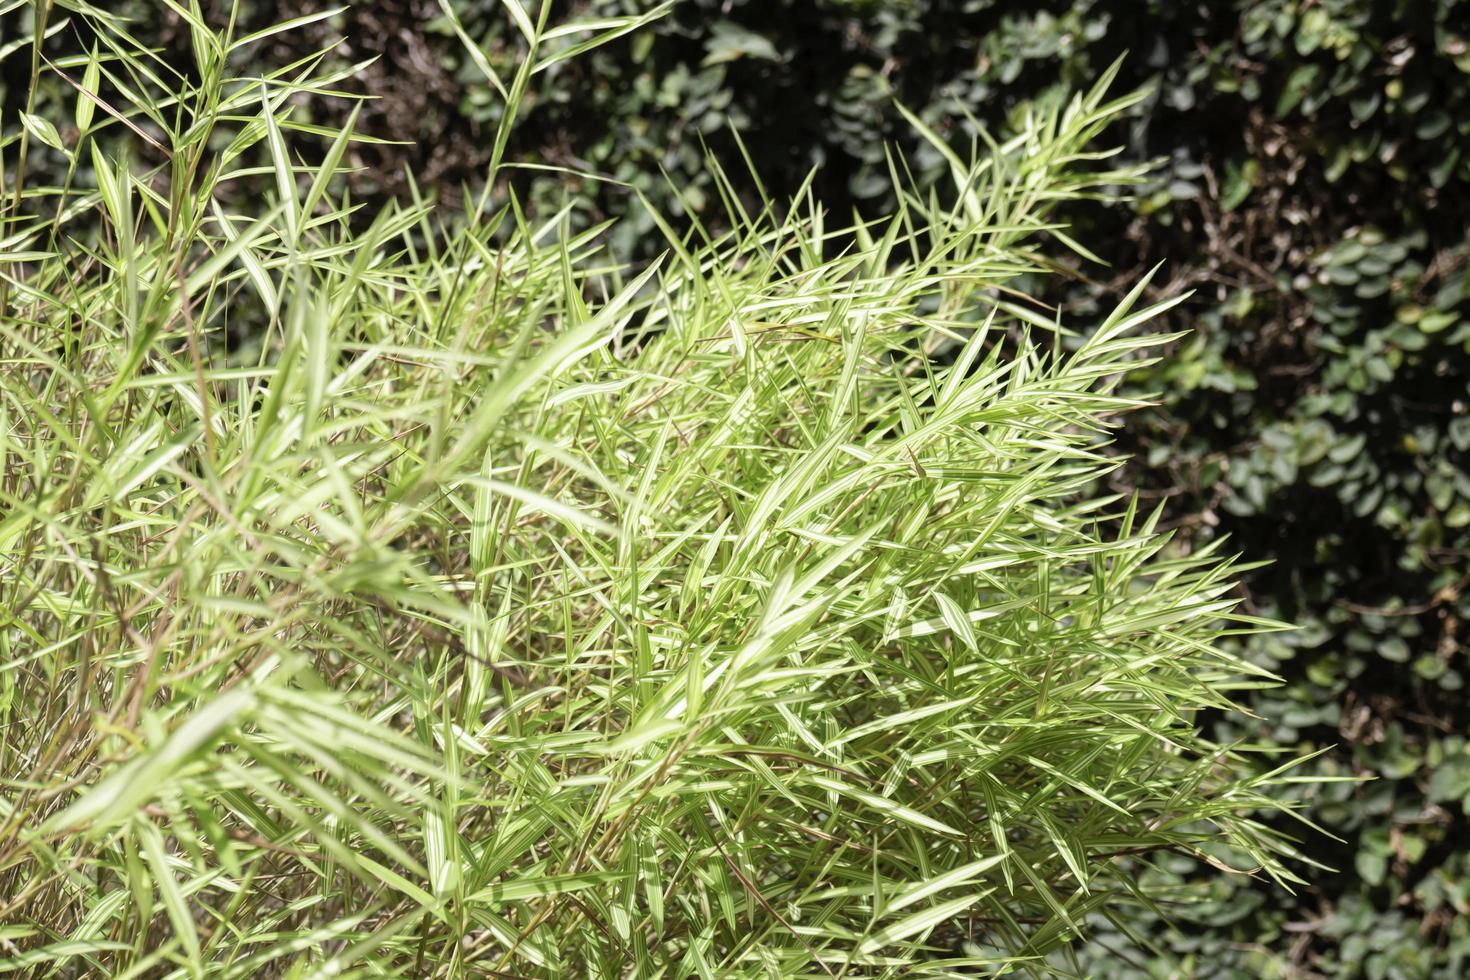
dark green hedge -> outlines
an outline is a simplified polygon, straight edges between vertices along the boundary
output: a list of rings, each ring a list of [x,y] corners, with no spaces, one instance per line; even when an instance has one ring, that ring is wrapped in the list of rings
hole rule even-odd
[[[1159,394],[1160,406],[1129,429],[1130,480],[1167,504],[1181,535],[1198,540],[1229,533],[1233,549],[1275,562],[1249,579],[1251,604],[1304,627],[1249,649],[1288,681],[1253,697],[1260,724],[1218,734],[1327,750],[1309,769],[1372,780],[1302,787],[1304,814],[1340,839],[1309,834],[1307,854],[1338,869],[1295,897],[1250,879],[1215,877],[1208,900],[1167,908],[1178,929],[1140,920],[1137,936],[1106,936],[1091,950],[1093,975],[1460,977],[1470,971],[1470,779],[1464,638],[1470,634],[1470,239],[1470,2],[1338,0],[1045,0],[1023,4],[976,0],[687,0],[656,29],[543,75],[517,149],[550,163],[602,172],[633,184],[666,211],[715,213],[704,155],[738,161],[730,127],[738,128],[764,183],[778,199],[816,166],[816,193],[839,214],[883,206],[885,140],[904,146],[921,177],[939,168],[891,104],[895,94],[940,132],[967,143],[974,119],[999,130],[1029,103],[1086,83],[1126,52],[1119,87],[1157,86],[1118,140],[1135,159],[1163,158],[1156,177],[1130,205],[1078,207],[1070,217],[1109,265],[1077,269],[1077,288],[1059,298],[1077,323],[1144,267],[1167,259],[1163,290],[1196,289],[1170,325],[1195,329],[1165,365],[1135,382]],[[388,0],[278,39],[256,56],[276,63],[345,34],[339,58],[380,57],[366,75],[368,129],[417,144],[361,148],[361,194],[403,193],[405,168],[449,198],[484,165],[496,105],[430,0]],[[597,183],[528,180],[528,194],[579,199],[584,217],[638,212],[629,194]],[[463,24],[495,57],[509,57],[501,7],[491,0],[454,0]],[[316,0],[253,0],[244,11],[256,23],[319,9]],[[0,63],[7,130],[28,69],[15,54]],[[634,222],[614,246],[634,257],[654,238]]]

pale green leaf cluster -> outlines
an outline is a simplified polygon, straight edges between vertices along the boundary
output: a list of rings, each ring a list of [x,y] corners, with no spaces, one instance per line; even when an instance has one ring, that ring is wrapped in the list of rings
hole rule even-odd
[[[41,976],[178,977],[887,977],[1065,970],[1063,951],[1095,914],[1127,921],[1141,864],[1167,850],[1232,873],[1286,873],[1287,841],[1260,820],[1264,782],[1195,731],[1197,711],[1231,709],[1228,694],[1251,670],[1215,646],[1225,631],[1266,627],[1236,613],[1229,559],[1178,552],[1131,500],[1098,493],[1112,420],[1135,403],[1111,393],[1117,377],[1151,357],[1140,288],[1081,341],[1016,287],[1047,268],[1038,253],[1050,203],[1117,185],[1131,175],[1098,170],[1088,143],[1119,108],[1099,88],[967,159],[954,155],[954,203],[909,194],[888,221],[835,225],[810,198],[757,210],[721,171],[732,231],[673,235],[664,260],[638,272],[614,268],[564,214],[528,217],[510,199],[449,218],[418,202],[366,219],[339,190],[354,138],[295,120],[295,96],[351,86],[301,65],[247,77],[234,66],[253,39],[215,30],[189,6],[199,70],[180,77],[101,13],[79,106],[94,132],[140,131],[131,163],[95,136],[64,150],[78,166],[70,187],[19,191],[0,236],[0,777],[0,968]],[[638,25],[610,18],[567,29],[506,0],[527,51],[506,100],[557,53]],[[241,199],[232,181],[267,174],[274,199]],[[25,132],[48,145],[54,128],[28,119]]]

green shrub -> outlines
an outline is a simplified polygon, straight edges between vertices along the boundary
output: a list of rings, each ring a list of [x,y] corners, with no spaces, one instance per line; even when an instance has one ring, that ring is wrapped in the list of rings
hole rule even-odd
[[[1335,868],[1292,897],[1246,876],[1213,876],[1208,901],[1168,906],[1179,929],[1163,929],[1144,911],[1130,923],[1152,946],[1110,932],[1086,964],[1089,975],[1289,976],[1305,970],[1330,975],[1462,977],[1470,954],[1470,861],[1455,841],[1470,833],[1462,784],[1470,710],[1463,696],[1470,454],[1465,221],[1470,180],[1467,0],[1227,0],[1215,3],[1049,0],[1020,5],[987,0],[683,0],[668,19],[533,78],[511,158],[596,170],[634,186],[674,220],[688,210],[713,226],[725,206],[704,153],[737,160],[733,123],[773,197],[785,200],[808,180],[834,216],[890,214],[892,187],[882,143],[900,143],[920,184],[946,178],[944,155],[919,141],[889,95],[893,91],[937,133],[967,143],[973,116],[997,130],[1022,119],[1027,106],[1094,77],[1126,51],[1119,84],[1157,86],[1117,127],[1129,160],[1165,159],[1134,200],[1064,208],[1076,236],[1113,268],[1030,281],[1082,323],[1093,322],[1154,262],[1168,258],[1169,289],[1198,289],[1158,324],[1195,330],[1158,365],[1125,381],[1129,394],[1158,394],[1160,407],[1131,415],[1119,440],[1136,458],[1116,480],[1163,502],[1182,545],[1229,533],[1233,549],[1273,563],[1242,576],[1252,609],[1304,625],[1303,630],[1242,641],[1240,653],[1286,677],[1287,686],[1243,695],[1259,717],[1249,736],[1327,752],[1311,763],[1317,773],[1373,776],[1365,782],[1290,786],[1289,793],[1338,838],[1313,835],[1309,853]],[[432,0],[381,0],[264,40],[266,64],[287,64],[345,37],[329,56],[344,65],[375,57],[356,83],[376,98],[357,117],[364,133],[408,143],[357,143],[349,155],[354,200],[411,195],[406,170],[447,201],[485,172],[501,105]],[[570,202],[586,222],[617,215],[608,246],[618,259],[658,254],[664,238],[619,185],[546,173],[516,179],[538,214]],[[47,70],[32,88],[26,39],[32,3],[0,4],[0,129],[14,137],[29,94],[67,138],[73,88]],[[516,34],[497,1],[451,0],[452,9],[501,73],[513,71]],[[188,32],[167,4],[113,0],[172,65],[187,55]],[[72,3],[53,3],[48,58],[76,78],[91,37],[83,21],[55,29]],[[241,0],[242,31],[329,7],[299,0]],[[339,126],[351,108],[308,99],[297,117]],[[65,160],[32,154],[37,183],[64,182]],[[1195,865],[1163,861],[1152,871],[1171,887]],[[590,14],[630,12],[635,0],[587,0]],[[233,181],[236,195],[271,186],[266,173]],[[1239,717],[1210,731],[1221,742],[1241,736]]]
[[[730,232],[667,237],[665,257],[633,275],[602,254],[599,232],[491,200],[447,222],[427,205],[393,206],[361,222],[338,180],[354,136],[344,128],[316,164],[292,150],[305,125],[289,107],[349,82],[292,66],[260,80],[231,67],[249,44],[193,13],[194,68],[176,88],[118,24],[94,17],[99,52],[81,62],[74,140],[40,114],[26,119],[26,149],[66,160],[66,182],[18,189],[6,224],[0,332],[1,673],[0,966],[47,975],[897,976],[1045,967],[1099,915],[1121,927],[1153,898],[1137,874],[1162,855],[1287,881],[1288,840],[1258,819],[1271,784],[1234,748],[1201,738],[1196,716],[1263,678],[1219,642],[1273,625],[1235,610],[1231,564],[1208,547],[1182,554],[1133,498],[1097,488],[1119,465],[1104,449],[1118,415],[1141,404],[1116,388],[1165,338],[1135,332],[1178,300],[1139,307],[1147,279],[1080,339],[1015,287],[1048,267],[1037,237],[1055,206],[1136,177],[1136,169],[1097,171],[1087,143],[1135,98],[1105,102],[1101,84],[982,156],[953,157],[954,208],[905,192],[888,219],[835,228],[807,194],[787,209],[747,212],[719,169]],[[504,147],[520,90],[559,37],[530,21],[494,147]],[[164,162],[137,168],[94,136],[126,125]],[[259,175],[276,189],[263,201],[230,186]],[[89,97],[107,85],[132,101]]]

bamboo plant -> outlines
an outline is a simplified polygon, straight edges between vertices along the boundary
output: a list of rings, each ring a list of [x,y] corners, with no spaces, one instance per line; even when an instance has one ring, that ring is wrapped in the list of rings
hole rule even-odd
[[[930,132],[954,171],[947,194],[913,192],[895,158],[900,208],[882,220],[836,219],[807,193],[776,203],[713,161],[728,225],[666,230],[664,258],[640,270],[617,267],[599,248],[605,228],[519,208],[507,137],[532,76],[647,17],[564,22],[504,0],[522,38],[515,64],[472,51],[505,102],[493,171],[459,214],[416,199],[367,217],[343,190],[361,135],[314,126],[299,107],[351,92],[352,76],[320,59],[261,70],[252,36],[171,3],[190,31],[196,64],[176,71],[122,21],[80,2],[38,9],[34,79],[71,86],[75,120],[5,119],[0,284],[0,968],[40,977],[883,977],[1068,972],[1067,949],[1099,915],[1125,924],[1157,855],[1189,856],[1214,873],[1292,877],[1266,784],[1242,753],[1201,737],[1197,713],[1232,710],[1231,689],[1270,680],[1221,646],[1231,634],[1272,627],[1237,610],[1233,560],[1212,548],[1183,553],[1135,499],[1102,490],[1109,432],[1137,402],[1114,393],[1119,376],[1154,357],[1165,336],[1139,328],[1180,297],[1146,304],[1144,281],[1099,322],[1073,324],[1029,297],[1055,248],[1081,247],[1048,221],[1053,204],[1129,182],[1091,143],[1133,96],[1108,100],[1106,82],[963,154]],[[52,61],[41,38],[65,17],[87,22],[97,47]],[[65,186],[25,184],[23,159],[63,159]]]

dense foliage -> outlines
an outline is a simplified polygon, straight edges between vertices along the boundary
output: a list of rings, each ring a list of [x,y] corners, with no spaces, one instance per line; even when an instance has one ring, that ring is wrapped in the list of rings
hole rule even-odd
[[[905,145],[918,180],[944,178],[946,163],[894,106],[893,94],[939,133],[966,142],[972,117],[1002,131],[1031,103],[1088,83],[1123,52],[1122,85],[1157,85],[1117,131],[1133,160],[1162,159],[1154,180],[1129,204],[1078,204],[1065,212],[1089,248],[1112,267],[1079,263],[1067,280],[1028,283],[1085,319],[1098,314],[1148,266],[1167,258],[1162,295],[1197,289],[1164,323],[1196,330],[1158,368],[1133,375],[1130,390],[1159,394],[1159,409],[1134,417],[1121,439],[1137,456],[1123,484],[1147,484],[1185,539],[1204,543],[1230,533],[1231,547],[1275,563],[1248,576],[1251,608],[1304,624],[1302,632],[1252,641],[1245,653],[1288,678],[1286,688],[1254,694],[1255,736],[1330,751],[1315,763],[1323,772],[1372,775],[1373,782],[1314,787],[1300,794],[1312,817],[1343,839],[1313,838],[1314,855],[1337,868],[1292,899],[1240,877],[1215,879],[1212,902],[1169,909],[1185,928],[1110,939],[1089,969],[1251,977],[1293,974],[1460,977],[1470,966],[1470,862],[1463,849],[1470,775],[1463,639],[1470,610],[1470,308],[1466,299],[1470,130],[1470,5],[1462,0],[1225,0],[1209,3],[1048,0],[1021,5],[992,0],[685,0],[656,27],[556,67],[531,87],[517,155],[601,172],[633,185],[666,213],[717,217],[723,205],[704,160],[706,142],[721,159],[739,159],[732,124],[773,194],[791,193],[816,165],[814,184],[834,215],[884,212],[892,194],[881,140]],[[343,61],[379,57],[362,82],[377,98],[359,117],[369,131],[415,144],[354,147],[357,194],[411,194],[405,170],[451,201],[487,162],[500,105],[434,0],[385,0],[271,39],[270,63],[284,63],[341,36]],[[647,215],[615,184],[519,176],[526,193],[545,206],[570,195],[585,223],[610,215],[626,218],[612,233],[618,255],[650,254],[663,246]],[[450,9],[500,68],[514,52],[498,4],[454,0]],[[7,132],[13,132],[30,75],[21,43],[0,61]],[[324,8],[304,0],[254,0],[242,8],[251,27]],[[175,18],[123,2],[164,45],[188,43]],[[0,42],[23,38],[29,4],[12,4]],[[49,78],[40,98],[70,99],[66,84]],[[77,48],[64,31],[52,39],[52,55]],[[616,13],[626,0],[585,5]]]
[[[1269,823],[1294,762],[1203,736],[1200,713],[1234,714],[1230,694],[1268,679],[1222,643],[1275,626],[1245,611],[1220,547],[1177,548],[1155,509],[1103,485],[1122,465],[1106,450],[1120,415],[1143,404],[1117,387],[1174,337],[1138,330],[1180,300],[1146,301],[1147,276],[1093,323],[1050,315],[1024,291],[1055,262],[1056,209],[1136,179],[1138,167],[1104,168],[1092,140],[1138,96],[1106,101],[1107,79],[971,156],[934,144],[951,165],[944,199],[908,184],[896,159],[891,216],[835,224],[811,192],[749,212],[718,167],[725,232],[666,233],[664,255],[632,274],[565,214],[528,211],[494,181],[526,85],[589,42],[617,37],[637,19],[550,24],[509,3],[520,52],[505,80],[476,52],[501,101],[486,193],[458,214],[408,201],[359,215],[339,179],[355,137],[299,118],[354,82],[329,66],[292,64],[260,74],[262,35],[180,6],[194,62],[179,71],[106,11],[83,12],[96,47],[51,69],[78,74],[63,130],[38,96],[3,144],[11,168],[0,260],[0,563],[0,970],[43,976],[518,976],[883,977],[1079,970],[1072,942],[1104,924],[1122,930],[1174,889],[1149,873],[1159,859],[1293,883],[1291,842]]]
[[[1470,862],[1460,841],[1470,834],[1464,639],[1470,605],[1470,318],[1466,295],[1470,153],[1470,7],[1460,0],[1239,0],[1202,4],[1085,0],[871,3],[812,0],[689,0],[649,37],[601,50],[541,90],[526,137],[549,164],[588,165],[635,185],[667,211],[720,207],[703,164],[704,145],[732,159],[735,126],[768,187],[789,191],[816,165],[815,185],[836,214],[882,208],[890,192],[878,136],[905,145],[920,177],[941,178],[946,164],[893,105],[893,94],[941,134],[966,141],[970,116],[1000,130],[1031,102],[1086,83],[1124,52],[1123,82],[1157,87],[1120,130],[1135,160],[1162,159],[1156,178],[1131,205],[1071,209],[1080,236],[1111,268],[1080,265],[1087,282],[1049,293],[1076,313],[1091,313],[1156,260],[1167,259],[1165,295],[1196,288],[1168,323],[1196,330],[1158,370],[1135,375],[1136,390],[1158,394],[1162,406],[1124,432],[1139,464],[1129,472],[1167,500],[1168,522],[1194,541],[1230,534],[1233,547],[1274,564],[1249,578],[1251,607],[1303,624],[1301,633],[1255,641],[1248,654],[1289,678],[1287,688],[1257,694],[1252,707],[1266,720],[1250,734],[1306,749],[1330,748],[1318,771],[1373,776],[1372,782],[1304,790],[1313,817],[1343,840],[1315,839],[1315,856],[1338,869],[1292,899],[1237,877],[1214,881],[1214,902],[1170,909],[1183,928],[1150,933],[1153,952],[1115,936],[1092,969],[1245,977],[1293,974],[1460,977],[1470,965]],[[471,175],[474,159],[456,162],[494,111],[457,55],[425,36],[441,81],[412,89],[435,128],[469,138],[425,141],[395,160],[439,159],[451,181]],[[385,44],[383,133],[416,132],[389,108],[412,69],[404,49]],[[588,183],[572,189],[602,215],[628,212],[628,196],[613,186]],[[476,37],[496,36],[491,4],[455,4]],[[431,23],[436,7],[379,5],[382,22]],[[646,221],[635,208],[619,249],[646,249]],[[566,184],[545,182],[543,199],[556,201]],[[354,56],[378,52],[360,39]]]

